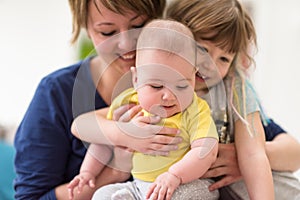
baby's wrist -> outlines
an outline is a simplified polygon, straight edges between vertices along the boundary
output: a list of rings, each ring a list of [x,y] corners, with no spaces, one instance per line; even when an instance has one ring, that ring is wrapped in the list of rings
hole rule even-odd
[[[168,172],[168,173],[175,177],[179,180],[180,183],[178,184],[182,184],[182,178],[179,176],[169,171]]]
[[[80,174],[89,174],[93,176],[94,177],[96,177],[96,175],[90,171],[88,170],[84,170],[80,171]]]

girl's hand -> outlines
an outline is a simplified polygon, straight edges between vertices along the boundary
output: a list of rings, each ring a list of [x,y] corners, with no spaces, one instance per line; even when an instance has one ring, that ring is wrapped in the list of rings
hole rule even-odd
[[[119,122],[118,126],[121,131],[126,134],[122,144],[119,146],[124,146],[146,154],[157,155],[168,155],[170,151],[177,149],[177,145],[183,140],[179,137],[175,137],[180,133],[178,129],[166,127],[158,125],[153,125],[160,122],[161,118],[154,116],[148,117],[144,116],[139,105],[132,104],[128,104],[120,107],[114,111],[113,115],[113,119]],[[121,138],[119,143],[122,143]]]
[[[235,146],[232,142],[232,144],[219,144],[218,149],[218,156],[216,161],[211,167],[202,177],[203,178],[214,178],[219,177],[220,179],[211,185],[209,186],[209,190],[212,191],[228,185],[242,179],[241,173],[238,165],[236,151]]]
[[[181,181],[179,178],[172,174],[168,172],[165,172],[157,177],[154,183],[152,183],[146,195],[146,199],[157,200],[171,200],[171,198],[173,194],[179,185],[180,185]]]
[[[74,177],[72,181],[69,183],[67,187],[68,187],[69,199],[73,199],[74,198],[74,194],[73,193],[76,186],[77,188],[77,192],[80,193],[81,193],[82,189],[83,189],[84,185],[88,185],[89,187],[94,188],[95,186],[95,176],[91,173],[87,171],[82,171],[84,172],[80,172],[80,174]]]

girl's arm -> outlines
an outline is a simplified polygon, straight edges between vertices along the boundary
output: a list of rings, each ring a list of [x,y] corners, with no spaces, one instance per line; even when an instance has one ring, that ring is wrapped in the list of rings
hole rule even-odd
[[[264,131],[262,126],[259,112],[255,112],[247,115],[247,120],[253,136],[251,137],[249,133],[245,124],[240,120],[235,121],[235,142],[239,167],[242,175],[245,181],[248,192],[251,199],[269,199],[271,200],[275,198],[274,195],[273,181],[272,176],[271,169],[268,158],[265,151],[265,140]]]
[[[267,141],[265,146],[267,155],[271,166],[272,170],[283,171],[288,171],[293,172],[297,171],[300,167],[300,159],[299,155],[300,149],[300,144],[293,136],[286,133],[277,133],[277,136],[271,141]],[[229,144],[219,144],[218,151],[218,156],[216,161],[209,170],[205,174],[202,178],[209,178],[223,176],[221,179],[214,183],[208,188],[211,190],[215,190],[233,183],[241,179],[241,173],[237,161],[235,144],[231,143]]]
[[[156,123],[160,121],[160,119],[153,117],[149,117],[139,116],[137,120],[132,120],[128,122],[120,122],[106,119],[106,115],[109,109],[107,108],[83,114],[77,117],[72,124],[72,133],[77,137],[85,141],[100,144],[105,144],[130,148],[143,153],[162,155],[167,155],[169,151],[176,149],[177,144],[181,142],[181,138],[172,136],[180,134],[179,133],[178,129],[163,127],[156,125],[152,125],[152,123]],[[131,134],[133,133],[140,133],[138,134]]]

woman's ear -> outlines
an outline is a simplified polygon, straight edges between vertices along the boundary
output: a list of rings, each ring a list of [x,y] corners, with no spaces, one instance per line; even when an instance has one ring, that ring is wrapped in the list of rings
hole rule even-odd
[[[133,86],[136,90],[137,86],[137,74],[136,67],[132,66],[130,69],[130,70],[132,74],[132,80]]]

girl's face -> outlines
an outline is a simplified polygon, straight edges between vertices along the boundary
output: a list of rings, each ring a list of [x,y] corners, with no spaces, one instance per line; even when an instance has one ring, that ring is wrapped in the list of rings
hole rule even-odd
[[[200,40],[197,40],[199,47],[199,51],[200,53],[197,60],[197,67],[199,67],[199,69],[196,75],[196,78],[195,91],[204,91],[213,86],[219,83],[227,74],[235,56],[235,53],[229,53],[224,50],[223,50],[218,47],[213,43],[207,40],[203,40],[199,39]],[[206,54],[206,53],[206,51],[209,55],[209,59],[208,56],[202,56]],[[203,51],[205,51],[204,53],[203,55]],[[202,50],[202,55],[201,53]]]
[[[169,117],[186,109],[192,101],[194,92],[195,78],[195,67],[180,56],[169,54],[160,50],[144,50],[148,52],[138,58],[136,75],[133,73],[135,87],[138,93],[138,99],[140,104],[147,112],[162,117]]]
[[[109,10],[98,1],[96,6],[92,0],[89,4],[89,13],[87,25],[87,30],[88,34],[92,41],[96,49],[98,54],[109,64],[113,61],[116,67],[117,65],[116,69],[123,73],[129,71],[130,67],[135,64],[135,58],[136,54],[135,50],[136,46],[136,42],[139,32],[139,28],[143,27],[146,22],[148,21],[148,17],[144,15],[139,15],[129,10],[123,15],[115,13]]]

